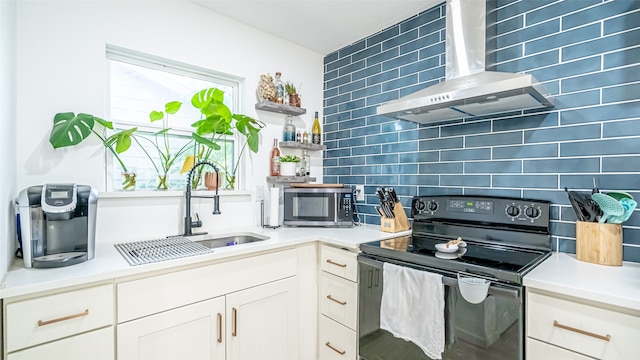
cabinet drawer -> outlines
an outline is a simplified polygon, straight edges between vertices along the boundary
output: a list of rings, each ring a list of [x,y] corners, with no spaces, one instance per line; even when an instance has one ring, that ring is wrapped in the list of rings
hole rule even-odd
[[[539,294],[528,292],[527,299],[527,336],[544,342],[599,359],[631,360],[637,358],[637,348],[635,344],[640,338],[640,317],[581,303]]]
[[[95,360],[114,360],[114,339],[113,326],[101,329],[59,340],[9,354],[7,360],[59,359],[74,360],[84,360],[88,359]]]
[[[150,277],[117,284],[118,294],[118,323],[124,322],[219,296],[247,288],[293,276],[297,274],[297,255],[296,250],[287,250],[278,252],[180,271]]]
[[[582,355],[548,344],[529,338],[528,337],[526,345],[526,359],[551,359],[574,360],[592,360],[592,359]]]
[[[322,270],[357,283],[357,253],[352,252],[324,245],[321,245],[321,268]]]
[[[113,306],[114,301],[113,286],[109,284],[41,297],[7,304],[6,309],[6,341],[7,353],[27,347],[106,326],[113,323]]]
[[[356,360],[357,352],[357,341],[356,332],[324,316],[320,316],[320,329],[319,336],[320,340],[319,347],[319,360]]]
[[[325,272],[321,272],[320,285],[320,296],[319,300],[320,306],[320,312],[330,318],[348,327],[353,330],[356,330],[357,314],[357,284],[339,277],[329,274]]]

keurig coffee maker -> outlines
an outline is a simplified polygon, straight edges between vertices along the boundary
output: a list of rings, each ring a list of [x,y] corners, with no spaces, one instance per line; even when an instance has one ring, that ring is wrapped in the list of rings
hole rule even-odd
[[[92,259],[94,255],[97,202],[98,198],[97,191],[90,186],[71,184],[46,184],[25,188],[19,193],[17,201],[20,216],[21,246],[25,267],[32,268],[50,268],[67,266],[77,264]]]

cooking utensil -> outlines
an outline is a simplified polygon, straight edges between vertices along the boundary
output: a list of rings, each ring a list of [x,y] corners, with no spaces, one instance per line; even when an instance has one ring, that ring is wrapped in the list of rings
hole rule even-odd
[[[599,220],[602,213],[599,207],[593,200],[590,195],[584,195],[580,193],[573,191],[569,191],[565,186],[565,191],[567,192],[569,199],[573,207],[577,217],[579,221],[593,222]]]
[[[389,191],[390,197],[391,195],[391,201],[392,199],[393,203],[398,203],[400,202],[394,189],[392,188],[390,188]]]
[[[592,199],[596,202],[602,211],[602,215],[600,218],[599,223],[606,223],[609,219],[609,223],[615,223],[611,221],[613,220],[619,221],[621,219],[617,216],[621,216],[624,214],[625,210],[622,204],[612,197],[605,194],[600,193],[592,194]],[[622,223],[620,222],[614,222],[617,223]],[[610,218],[612,216],[615,218]]]
[[[597,186],[595,177],[591,178],[593,179],[593,185],[592,194],[598,193],[600,192]]]
[[[623,198],[617,201],[622,205],[624,209],[624,214],[617,216],[610,216],[608,220],[609,223],[620,224],[628,220],[633,213],[637,206],[637,202],[635,200],[627,198]]]
[[[633,196],[630,194],[626,192],[618,191],[612,191],[605,193],[608,195],[619,201],[624,198],[632,199],[633,201]]]

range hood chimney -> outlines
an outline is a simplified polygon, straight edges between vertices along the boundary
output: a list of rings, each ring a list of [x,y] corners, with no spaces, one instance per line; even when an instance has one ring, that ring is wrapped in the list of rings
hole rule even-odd
[[[545,108],[553,106],[553,99],[548,92],[532,75],[489,71],[485,71],[486,51],[486,1],[470,0],[446,0],[446,52],[445,81],[421,90],[394,101],[380,105],[377,109],[377,114],[422,123],[450,120],[468,117],[503,113],[513,111]]]

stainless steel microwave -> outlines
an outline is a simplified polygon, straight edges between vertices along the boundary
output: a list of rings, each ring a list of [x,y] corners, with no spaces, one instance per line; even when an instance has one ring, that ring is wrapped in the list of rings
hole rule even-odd
[[[284,188],[284,217],[283,224],[287,226],[305,226],[328,227],[349,227],[353,226],[353,194],[351,188],[345,188],[316,187],[312,188]]]

